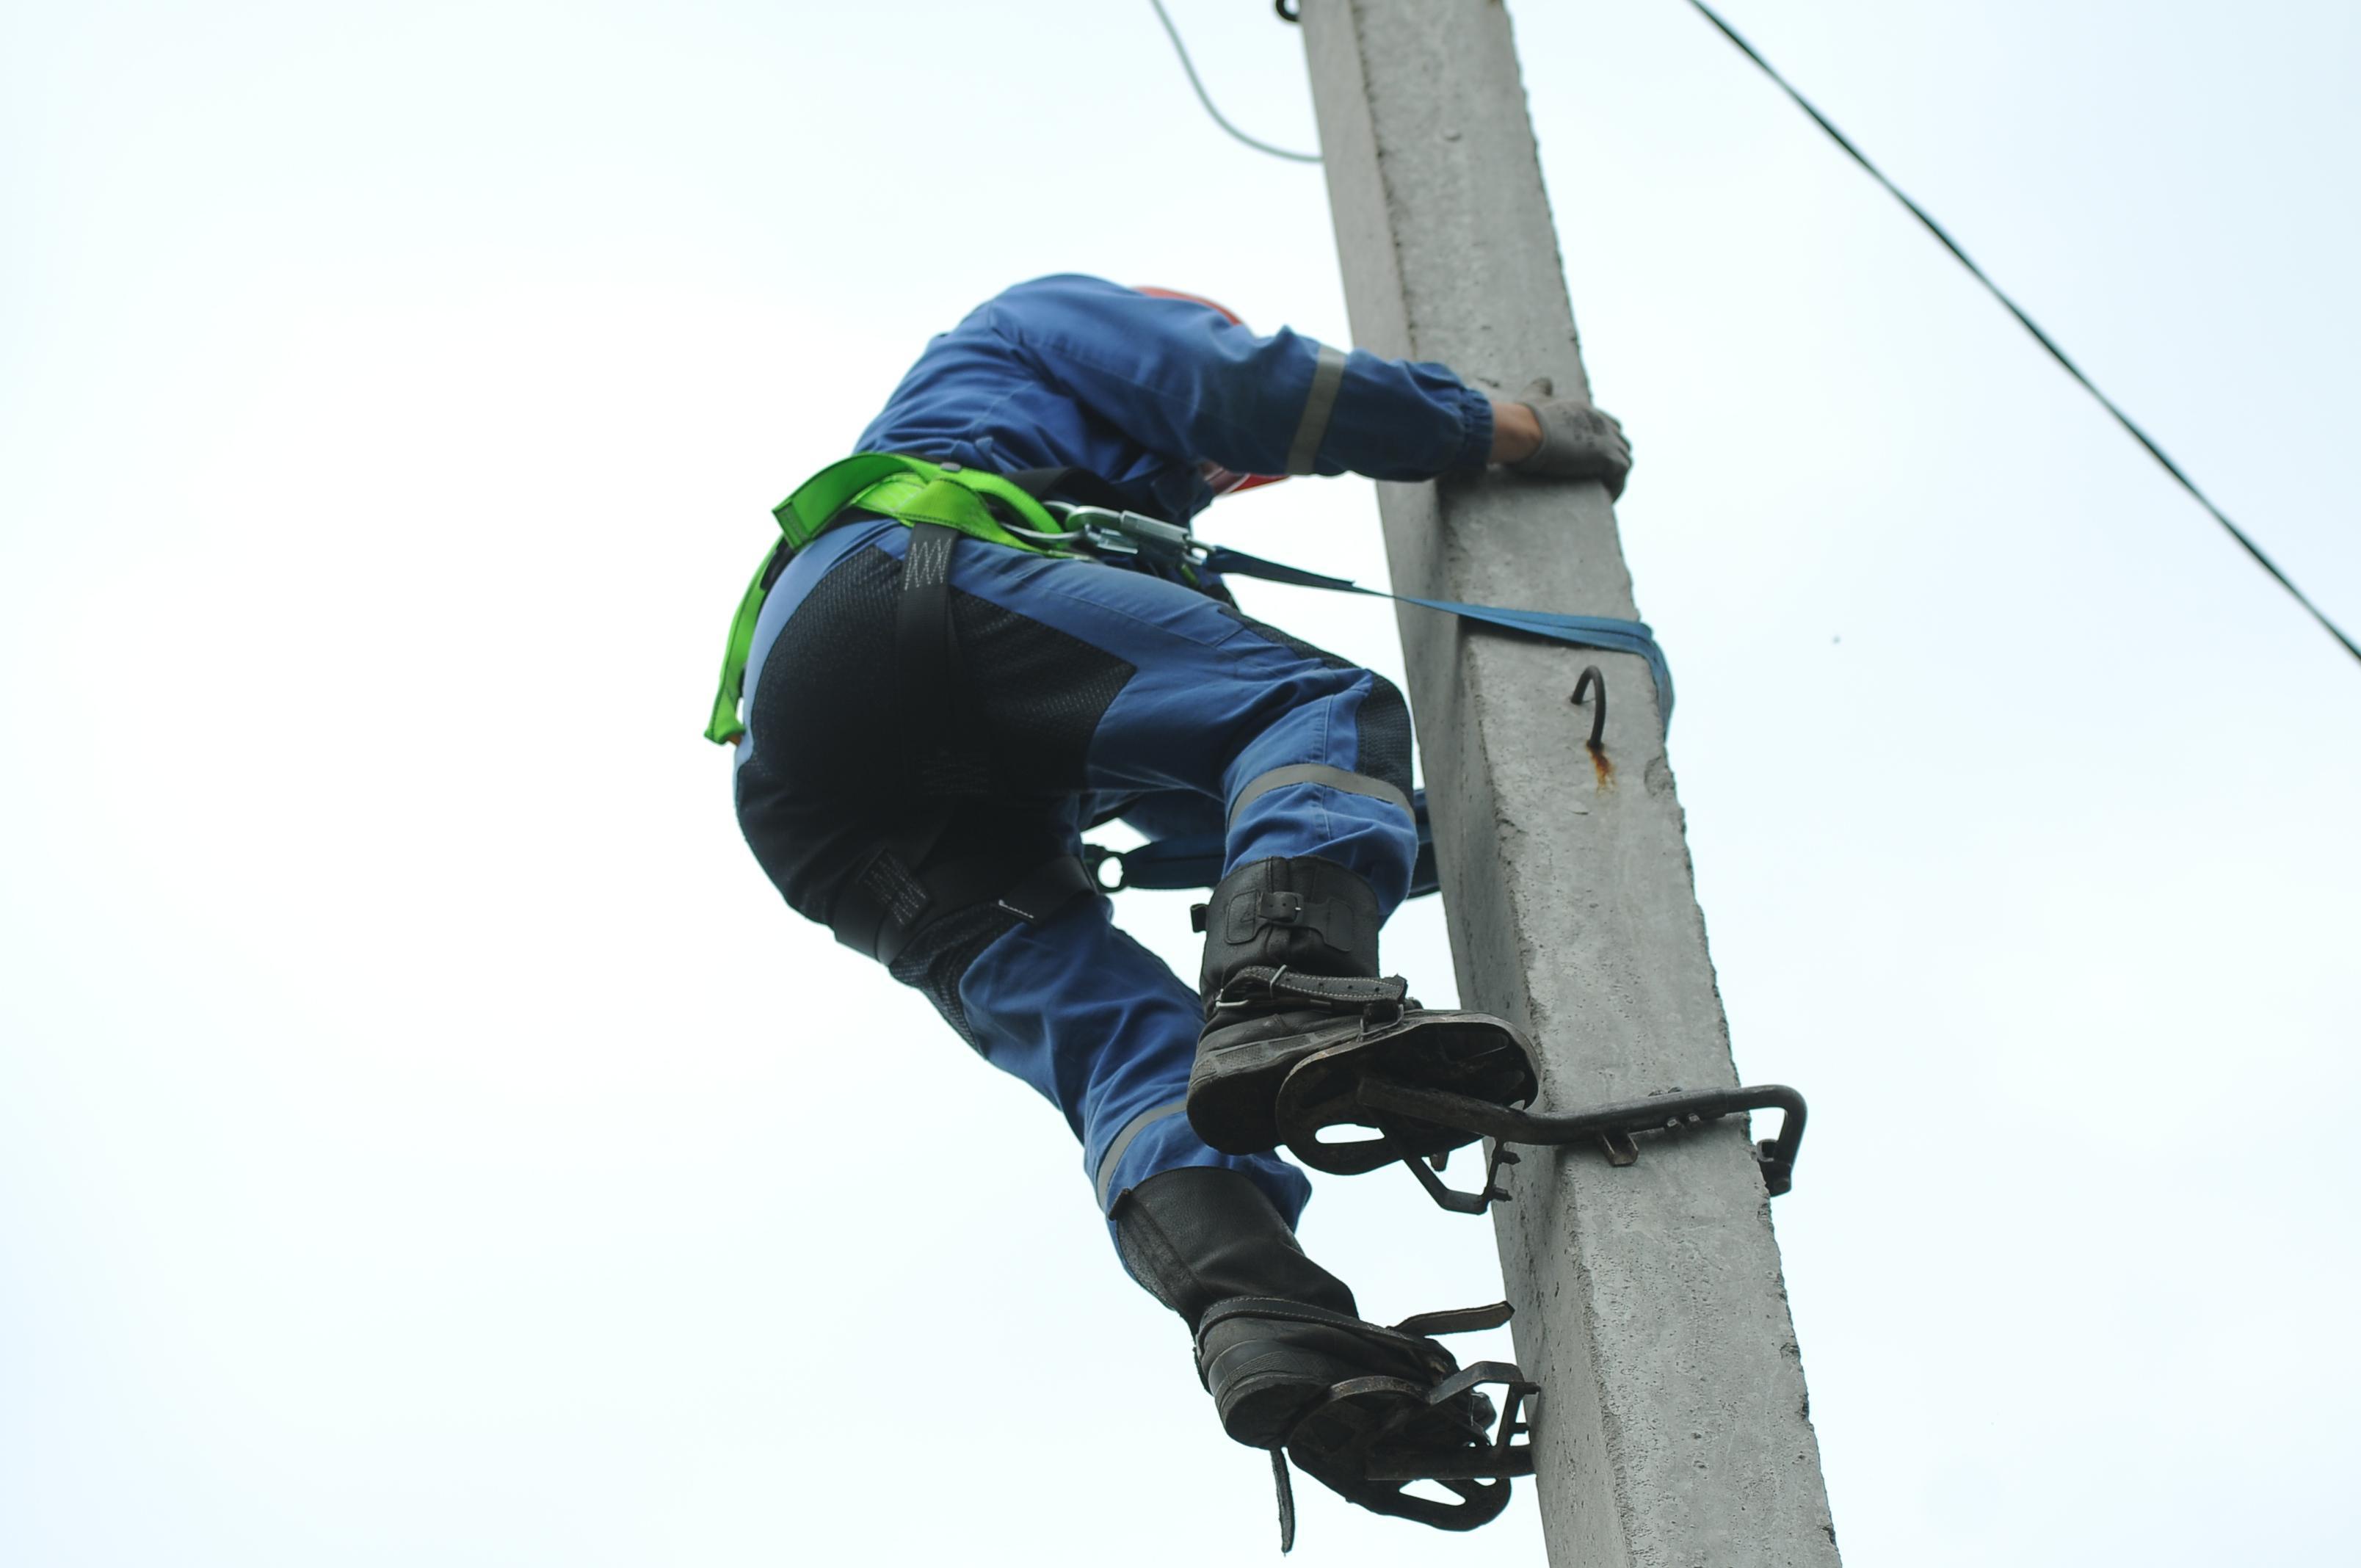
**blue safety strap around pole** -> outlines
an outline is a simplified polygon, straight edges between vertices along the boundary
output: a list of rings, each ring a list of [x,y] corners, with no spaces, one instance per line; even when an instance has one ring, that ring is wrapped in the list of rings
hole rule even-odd
[[[1668,729],[1675,695],[1667,661],[1646,623],[1616,619],[1476,605],[1391,594],[1339,578],[1306,571],[1225,547],[1214,547],[1200,561],[1201,567],[1215,573],[1249,576],[1297,586],[1382,598],[1425,608],[1572,645],[1636,654],[1647,661],[1655,685],[1660,713]]]

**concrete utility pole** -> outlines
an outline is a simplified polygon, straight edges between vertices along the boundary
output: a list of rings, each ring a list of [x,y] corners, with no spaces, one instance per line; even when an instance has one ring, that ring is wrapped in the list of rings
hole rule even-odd
[[[1763,1179],[1734,1122],[1676,1136],[1643,1135],[1637,1164],[1611,1168],[1596,1150],[1526,1151],[1495,1218],[1521,1366],[1543,1387],[1536,1429],[1538,1488],[1552,1563],[1594,1568],[1835,1564],[1839,1560]],[[1526,1025],[1543,1054],[1543,1110],[1560,1112],[1670,1090],[1736,1085],[1651,676],[1638,657],[1565,650],[1405,608],[1400,619],[1463,1002]],[[1439,361],[1514,395],[1539,375],[1567,394],[1587,384],[1506,11],[1499,0],[1301,0],[1301,20],[1352,323],[1358,345],[1383,354]],[[1637,614],[1610,509],[1601,487],[1493,477],[1480,482],[1378,486],[1393,585],[1403,594],[1628,618]],[[1612,693],[1602,766],[1587,751],[1588,713],[1568,702],[1577,671],[1598,663]]]

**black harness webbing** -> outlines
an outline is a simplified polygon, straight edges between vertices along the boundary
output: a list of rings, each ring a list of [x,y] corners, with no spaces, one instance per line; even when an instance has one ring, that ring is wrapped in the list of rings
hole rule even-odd
[[[970,844],[950,832],[963,806],[986,800],[994,794],[989,743],[974,696],[961,677],[950,584],[950,561],[962,534],[944,525],[923,523],[912,527],[895,610],[895,679],[902,771],[910,811],[909,823],[870,857],[839,894],[829,924],[840,940],[890,966],[927,926],[950,913],[993,903],[1030,924],[1045,920],[1099,887],[1080,856],[1060,848],[1041,859],[1041,841],[1060,842],[1066,831],[1060,824],[996,821],[990,843]],[[1056,488],[1068,470],[1019,477]]]
[[[956,657],[949,581],[952,551],[961,535],[948,526],[920,523],[912,528],[897,602],[895,635],[895,679],[904,780],[911,792],[928,798],[980,794],[989,785],[989,757],[972,704],[960,702],[960,664]]]

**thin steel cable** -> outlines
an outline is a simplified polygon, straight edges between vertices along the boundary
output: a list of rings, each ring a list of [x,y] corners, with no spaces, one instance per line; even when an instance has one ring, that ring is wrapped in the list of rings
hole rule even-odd
[[[2110,398],[2099,389],[2037,323],[1975,263],[1935,219],[1894,182],[1704,0],[1688,2],[1796,104],[1818,126],[1916,218],[2038,343],[2297,602],[2304,608],[2356,661],[2361,661],[2361,647],[2325,615],[2247,535],[2190,477],[2173,459]]]
[[[1288,160],[1317,164],[1322,161],[1320,155],[1296,152],[1281,148],[1261,141],[1245,133],[1224,117],[1213,102],[1198,75],[1180,35],[1160,0],[1149,0],[1173,45],[1190,82],[1206,111],[1222,128],[1237,140],[1261,152]]]

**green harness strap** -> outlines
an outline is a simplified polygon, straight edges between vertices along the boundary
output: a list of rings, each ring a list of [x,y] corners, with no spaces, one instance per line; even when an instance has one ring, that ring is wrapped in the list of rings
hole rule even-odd
[[[857,507],[909,525],[938,524],[978,539],[1041,554],[1066,555],[1010,532],[994,515],[988,501],[1002,502],[1033,532],[1052,534],[1066,532],[1065,525],[1024,489],[999,475],[892,454],[862,454],[835,463],[810,478],[774,510],[783,538],[764,558],[741,598],[730,628],[718,691],[705,736],[716,743],[734,743],[745,731],[737,716],[755,630],[783,553],[791,555],[825,532],[847,510]]]

